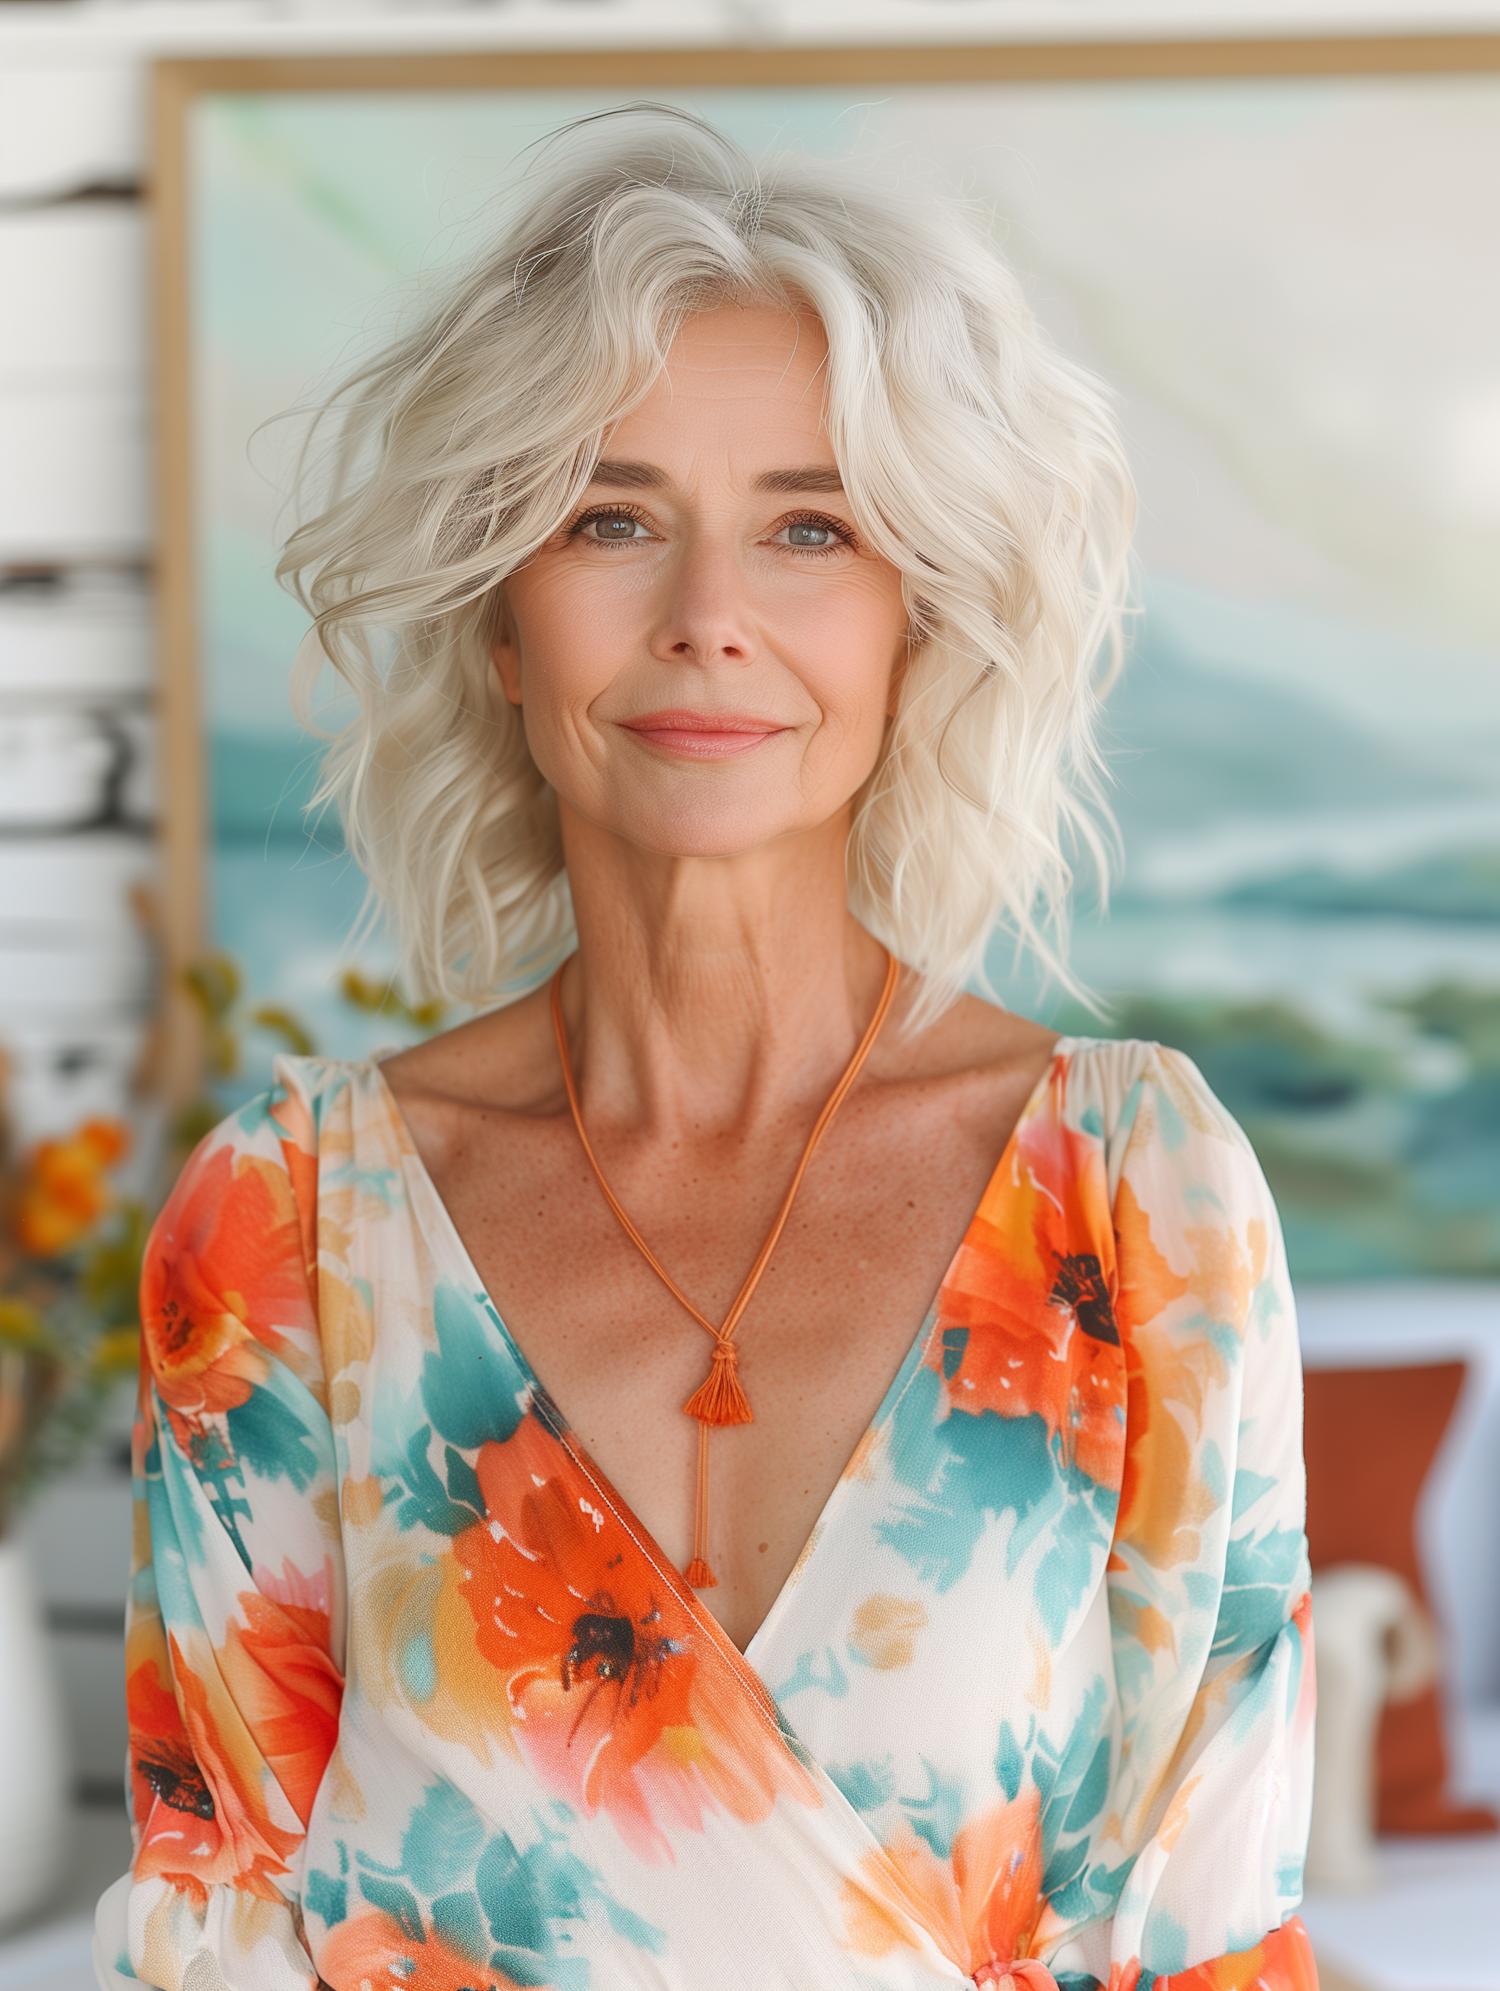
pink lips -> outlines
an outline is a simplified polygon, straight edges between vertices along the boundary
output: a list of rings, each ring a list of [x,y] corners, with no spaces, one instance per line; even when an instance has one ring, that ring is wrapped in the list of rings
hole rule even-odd
[[[625,723],[625,730],[667,752],[699,760],[717,759],[743,754],[785,728],[750,715],[682,710],[672,710],[646,714]]]

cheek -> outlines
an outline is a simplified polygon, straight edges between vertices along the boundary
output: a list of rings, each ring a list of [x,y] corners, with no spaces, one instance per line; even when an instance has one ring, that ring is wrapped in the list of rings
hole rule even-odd
[[[826,608],[800,632],[802,652],[813,671],[809,686],[825,714],[841,736],[879,739],[888,713],[894,677],[905,655],[906,614],[898,596],[893,605],[886,591],[871,588]]]
[[[512,674],[518,679],[528,719],[555,721],[569,710],[587,705],[608,683],[632,645],[620,608],[619,588],[607,602],[589,575],[527,573],[524,584],[510,594],[515,659]]]
[[[593,763],[587,730],[580,720],[589,703],[589,687],[576,683],[567,672],[533,668],[529,657],[524,675],[521,715],[526,741],[532,759],[544,779],[561,794],[570,797],[590,786]]]

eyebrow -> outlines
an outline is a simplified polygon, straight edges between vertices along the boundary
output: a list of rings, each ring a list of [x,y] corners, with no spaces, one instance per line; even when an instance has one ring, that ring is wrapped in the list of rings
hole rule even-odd
[[[757,491],[782,494],[809,493],[837,494],[844,490],[837,467],[813,465],[768,471],[755,478],[753,486]],[[609,486],[619,489],[651,489],[664,487],[669,481],[663,471],[647,463],[627,460],[600,459],[590,478],[591,484]]]
[[[591,484],[602,484],[626,489],[657,488],[666,485],[667,479],[662,471],[642,462],[602,459],[596,464],[590,479]]]
[[[780,493],[814,493],[837,494],[843,491],[841,475],[836,467],[824,466],[807,466],[767,472],[753,480],[755,488],[760,491]]]

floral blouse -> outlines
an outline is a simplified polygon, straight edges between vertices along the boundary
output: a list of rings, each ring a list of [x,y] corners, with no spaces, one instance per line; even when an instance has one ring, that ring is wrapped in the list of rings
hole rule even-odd
[[[432,1991],[923,1991],[1016,1979],[1063,1989],[1316,1991],[1297,1906],[1309,1806],[1312,1694],[1296,1334],[1276,1215],[1249,1146],[1183,1057],[1147,1044],[1063,1039],[1010,1140],[925,1322],[763,1626],[741,1655],[575,1442],[485,1293],[375,1065],[285,1059],[275,1089],[228,1120],[196,1151],[156,1227],[147,1260],[128,1674],[135,1864],[99,1906],[96,1966],[106,1988],[134,1979],[167,1991]]]

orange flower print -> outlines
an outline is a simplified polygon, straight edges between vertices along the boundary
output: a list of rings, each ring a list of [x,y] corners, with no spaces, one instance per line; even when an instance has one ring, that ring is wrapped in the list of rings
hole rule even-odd
[[[1159,1976],[1155,1982],[1165,1991],[1318,1991],[1318,1970],[1311,1944],[1300,1918],[1294,1915],[1249,1950],[1224,1955],[1170,1976]],[[1126,1965],[1113,1965],[1107,1991],[1134,1991],[1141,1974],[1139,1961],[1133,1957]]]
[[[1009,1166],[998,1174],[953,1262],[937,1301],[942,1335],[934,1340],[933,1362],[943,1370],[950,1409],[1015,1417],[1041,1415],[1068,1463],[1075,1463],[1098,1484],[1118,1485],[1122,1462],[1125,1374],[1114,1304],[1113,1232],[1099,1144],[1065,1124],[1063,1109],[1069,1060],[1057,1057],[1049,1085],[1013,1135]]]
[[[154,1650],[148,1657],[135,1659],[127,1674],[127,1703],[130,1731],[130,1770],[133,1817],[144,1838],[165,1838],[168,1830],[181,1842],[194,1821],[211,1821],[214,1803],[195,1761],[175,1698],[162,1678],[163,1668]],[[184,1884],[203,1901],[207,1894],[201,1882],[186,1878]],[[153,1625],[153,1644],[165,1649],[158,1625]],[[164,1813],[178,1814],[164,1831]],[[140,1639],[133,1635],[130,1646],[137,1647]]]
[[[1205,1407],[1213,1390],[1228,1380],[1223,1354],[1204,1336],[1185,1341],[1158,1317],[1187,1291],[1187,1281],[1175,1274],[1153,1238],[1150,1218],[1127,1180],[1122,1181],[1115,1206],[1122,1272],[1121,1316],[1127,1327],[1129,1450],[1124,1466],[1115,1537],[1160,1569],[1195,1560],[1200,1552],[1199,1528],[1219,1507],[1219,1497],[1202,1478],[1198,1443]]]
[[[329,1936],[315,1960],[319,1976],[335,1991],[436,1991],[520,1991],[510,1976],[453,1948],[434,1931],[426,1928],[414,1936],[390,1915],[372,1911],[340,1924]]]
[[[952,1849],[952,1867],[969,1954],[969,1969],[997,1963],[1006,1966],[1026,1958],[1044,1906],[1041,1888],[1043,1868],[1039,1793],[1033,1788],[1011,1802],[983,1812],[957,1832]]]
[[[314,1585],[285,1563],[281,1580],[257,1570],[259,1590],[240,1593],[238,1602],[245,1623],[231,1621],[218,1659],[221,1675],[260,1752],[297,1816],[305,1826],[338,1734],[344,1680],[329,1653],[329,1577]]]
[[[275,1824],[268,1814],[253,1746],[231,1707],[222,1733],[215,1727],[208,1690],[187,1659],[175,1635],[170,1639],[170,1673],[182,1691],[182,1710],[165,1680],[159,1659],[160,1629],[148,1620],[152,1650],[127,1672],[127,1702],[130,1722],[133,1811],[141,1835],[134,1865],[135,1878],[162,1877],[187,1894],[200,1911],[206,1904],[209,1887],[225,1883],[273,1903],[283,1899],[271,1876],[287,1873],[287,1858],[301,1842],[300,1833]],[[206,1669],[214,1671],[213,1655],[203,1653]]]
[[[281,1355],[291,1353],[278,1328],[310,1330],[312,1317],[298,1218],[285,1169],[220,1146],[190,1162],[158,1220],[146,1258],[141,1294],[143,1343],[157,1387],[183,1444],[203,1419],[243,1405],[267,1371],[260,1344]]]
[[[1249,1951],[1222,1958],[1168,1978],[1172,1991],[1262,1991],[1318,1991],[1318,1969],[1312,1946],[1301,1919],[1293,1915]]]
[[[510,1439],[482,1446],[476,1466],[488,1518],[454,1538],[461,1591],[474,1617],[478,1650],[503,1674],[514,1740],[547,1787],[590,1813],[606,1812],[642,1859],[671,1859],[665,1826],[701,1830],[705,1811],[720,1807],[746,1822],[766,1817],[782,1789],[813,1801],[807,1777],[781,1741],[771,1707],[725,1677],[729,1661],[673,1572],[650,1559],[598,1488],[533,1414],[525,1416]]]
[[[916,1923],[960,1970],[972,1974],[992,1965],[991,1976],[1005,1975],[1016,1962],[1026,1959],[1044,1910],[1039,1794],[1034,1788],[978,1815],[956,1833],[948,1861],[941,1860],[905,1820],[885,1847],[861,1861],[863,1885],[846,1884],[848,1945],[861,1954],[882,1956],[901,1945],[915,1947],[911,1925]]]
[[[112,1195],[104,1179],[105,1171],[125,1154],[129,1146],[128,1132],[118,1121],[95,1118],[66,1139],[42,1141],[33,1152],[15,1204],[13,1222],[16,1239],[24,1251],[36,1257],[53,1257],[66,1251],[79,1242],[111,1205]]]

